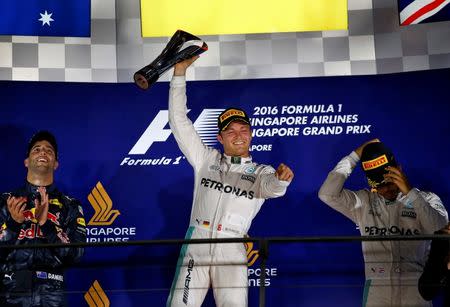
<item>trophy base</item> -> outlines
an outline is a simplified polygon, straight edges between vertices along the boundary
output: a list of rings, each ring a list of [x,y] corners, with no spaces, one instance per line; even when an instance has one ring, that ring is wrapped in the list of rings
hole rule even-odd
[[[149,79],[147,79],[143,73],[140,72],[142,71],[139,71],[134,74],[134,81],[137,86],[144,90],[147,90],[150,86],[151,85],[157,81],[159,77],[158,75],[154,75]]]

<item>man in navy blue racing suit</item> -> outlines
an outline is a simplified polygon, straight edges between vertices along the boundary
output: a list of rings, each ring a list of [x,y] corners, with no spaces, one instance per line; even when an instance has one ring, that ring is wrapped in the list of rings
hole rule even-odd
[[[27,157],[24,162],[25,166],[28,170],[25,185],[17,190],[12,192],[2,194],[0,198],[0,245],[31,246],[37,244],[86,242],[85,220],[80,202],[65,195],[56,188],[53,181],[53,175],[58,165],[57,145],[55,137],[48,131],[40,131],[33,136],[28,144]],[[80,260],[83,254],[83,248],[58,248],[0,249],[0,259],[2,278],[2,294],[0,298],[0,306],[15,306],[19,307],[32,306],[53,307],[66,306],[64,290],[64,268]]]

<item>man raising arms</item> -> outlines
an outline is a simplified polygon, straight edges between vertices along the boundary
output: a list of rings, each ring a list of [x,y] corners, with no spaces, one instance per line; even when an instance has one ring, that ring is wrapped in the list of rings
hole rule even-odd
[[[197,57],[176,64],[169,94],[169,123],[176,140],[181,150],[194,169],[195,179],[193,202],[189,228],[185,238],[243,238],[247,233],[253,219],[260,209],[265,199],[277,197],[284,195],[287,187],[293,178],[293,173],[288,166],[281,164],[276,170],[270,166],[255,163],[249,153],[249,149],[252,136],[249,118],[243,110],[238,108],[228,108],[219,115],[218,122],[219,134],[217,138],[223,147],[224,153],[204,145],[187,116],[185,72]],[[201,306],[210,285],[212,286],[217,306],[243,307],[247,305],[247,257],[243,243],[228,243],[224,244],[193,244],[183,246],[180,254],[174,279],[166,306]]]

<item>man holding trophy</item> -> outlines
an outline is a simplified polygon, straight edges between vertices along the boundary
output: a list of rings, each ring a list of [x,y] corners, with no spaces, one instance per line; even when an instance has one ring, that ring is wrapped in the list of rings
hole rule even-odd
[[[185,75],[187,69],[199,56],[194,56],[175,65],[174,75],[170,84],[169,103],[169,123],[179,147],[193,168],[195,176],[193,203],[186,239],[197,238],[241,238],[246,236],[252,221],[266,199],[283,196],[294,175],[288,166],[281,164],[276,170],[270,166],[253,162],[249,152],[252,136],[249,118],[244,111],[238,108],[228,108],[218,116],[218,140],[223,146],[224,153],[204,145],[187,116]],[[221,244],[187,244],[182,247],[178,261],[174,279],[166,306],[201,306],[210,286],[212,287],[217,306],[231,306],[235,307],[248,305],[247,255],[243,243],[225,243]]]

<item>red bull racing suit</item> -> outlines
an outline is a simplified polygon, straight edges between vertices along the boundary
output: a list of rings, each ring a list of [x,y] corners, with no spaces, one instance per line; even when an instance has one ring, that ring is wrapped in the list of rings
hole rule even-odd
[[[195,183],[190,223],[186,238],[216,238],[245,237],[253,219],[260,209],[265,199],[283,196],[289,183],[276,179],[274,167],[254,163],[251,157],[245,158],[230,157],[204,145],[187,116],[185,78],[175,76],[171,82],[169,102],[169,123],[180,149],[194,169]],[[184,245],[181,251],[168,301],[166,306],[200,306],[211,284],[217,306],[247,306],[247,262],[246,251],[243,243],[228,243],[226,244],[198,244]]]
[[[433,193],[420,191],[414,188],[406,195],[399,193],[395,201],[388,201],[378,194],[366,190],[351,191],[343,188],[345,182],[359,161],[358,155],[354,151],[348,156],[344,157],[328,175],[319,192],[319,198],[328,205],[353,221],[358,227],[361,234],[365,236],[412,235],[432,234],[446,225],[448,220],[447,212],[439,197]],[[362,243],[362,249],[365,262],[365,269],[366,281],[363,299],[363,306],[431,306],[431,303],[423,300],[418,291],[418,281],[427,258],[430,241],[374,241]]]
[[[86,241],[86,231],[81,204],[76,200],[65,196],[52,185],[45,188],[49,196],[49,202],[48,219],[41,227],[35,217],[34,199],[40,197],[37,187],[27,182],[24,187],[14,192],[2,194],[0,200],[0,241],[2,245],[30,245],[52,243],[73,243]],[[0,300],[0,306],[46,306],[51,307],[66,306],[64,290],[64,268],[80,260],[83,254],[83,248],[69,248],[9,249],[0,249],[0,258],[2,277],[2,293]],[[22,224],[15,222],[9,213],[6,200],[11,195],[16,197],[23,196],[27,198],[27,206],[24,212],[25,220]]]

